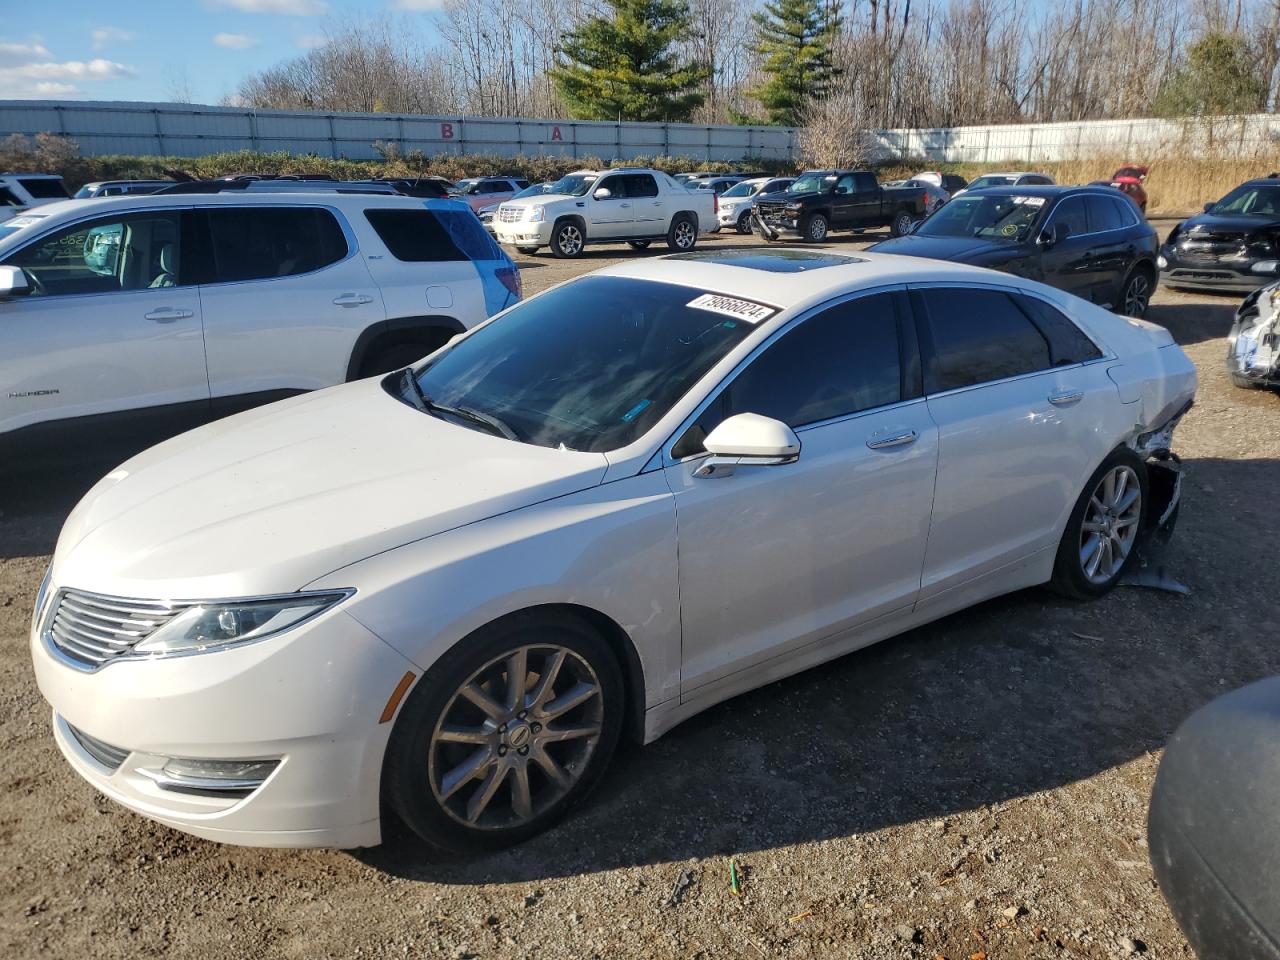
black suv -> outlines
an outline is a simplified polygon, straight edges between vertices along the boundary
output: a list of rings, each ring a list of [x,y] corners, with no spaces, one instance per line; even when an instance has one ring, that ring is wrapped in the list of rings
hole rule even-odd
[[[873,245],[871,251],[919,256],[989,267],[1049,284],[1128,316],[1142,317],[1157,283],[1158,236],[1129,197],[1107,187],[1025,186],[979,189],[954,198],[917,227],[911,235]]]
[[[1206,203],[1203,212],[1182,222],[1171,231],[1160,253],[1165,282],[1172,287],[1243,292],[1251,291],[1280,277],[1280,177],[1272,175],[1243,183],[1217,202]]]

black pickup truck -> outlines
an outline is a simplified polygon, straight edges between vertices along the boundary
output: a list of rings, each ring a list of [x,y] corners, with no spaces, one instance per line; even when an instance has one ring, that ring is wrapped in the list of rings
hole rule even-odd
[[[917,188],[885,188],[880,185],[875,174],[868,171],[823,170],[804,172],[784,191],[763,196],[756,200],[753,228],[767,241],[776,241],[785,234],[798,236],[810,242],[822,242],[831,230],[863,231],[889,227],[893,237],[909,233],[913,223],[925,217],[926,195]]]

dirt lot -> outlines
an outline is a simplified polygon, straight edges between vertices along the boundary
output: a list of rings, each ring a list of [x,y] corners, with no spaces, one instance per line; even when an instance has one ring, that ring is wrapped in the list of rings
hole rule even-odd
[[[1154,884],[1144,840],[1146,805],[1162,744],[1187,712],[1218,694],[1279,671],[1280,577],[1270,549],[1280,534],[1274,503],[1280,453],[1280,396],[1231,388],[1220,363],[1235,300],[1160,292],[1150,318],[1170,327],[1201,370],[1200,398],[1176,438],[1188,471],[1180,527],[1162,560],[1193,591],[1189,597],[1125,587],[1099,602],[1075,606],[1036,590],[1001,599],[711,709],[647,748],[624,748],[600,790],[565,825],[515,851],[470,863],[434,863],[402,835],[371,852],[275,852],[217,846],[152,824],[104,800],[69,771],[50,738],[48,712],[33,683],[25,637],[34,594],[65,512],[96,476],[69,472],[0,496],[0,732],[6,745],[0,791],[0,956],[114,957],[786,957],[897,958],[1190,956]],[[609,246],[573,264],[543,256],[522,259],[527,292],[633,253]],[[744,877],[740,897],[729,893],[729,857]]]

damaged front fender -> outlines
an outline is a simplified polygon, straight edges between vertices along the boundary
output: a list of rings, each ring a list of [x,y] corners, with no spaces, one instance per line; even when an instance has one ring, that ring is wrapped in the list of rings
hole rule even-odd
[[[1280,283],[1273,283],[1249,295],[1240,306],[1228,338],[1226,365],[1228,373],[1235,385],[1243,387],[1280,387]]]

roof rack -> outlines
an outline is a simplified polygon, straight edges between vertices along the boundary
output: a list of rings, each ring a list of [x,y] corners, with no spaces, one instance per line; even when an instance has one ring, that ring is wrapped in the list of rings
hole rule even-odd
[[[248,177],[238,177],[234,179],[181,182],[164,187],[151,195],[194,194],[213,194],[227,192],[279,193],[300,192],[327,192],[357,194],[402,195],[394,183],[369,181],[340,181],[329,178],[304,179],[290,178],[261,179]]]

